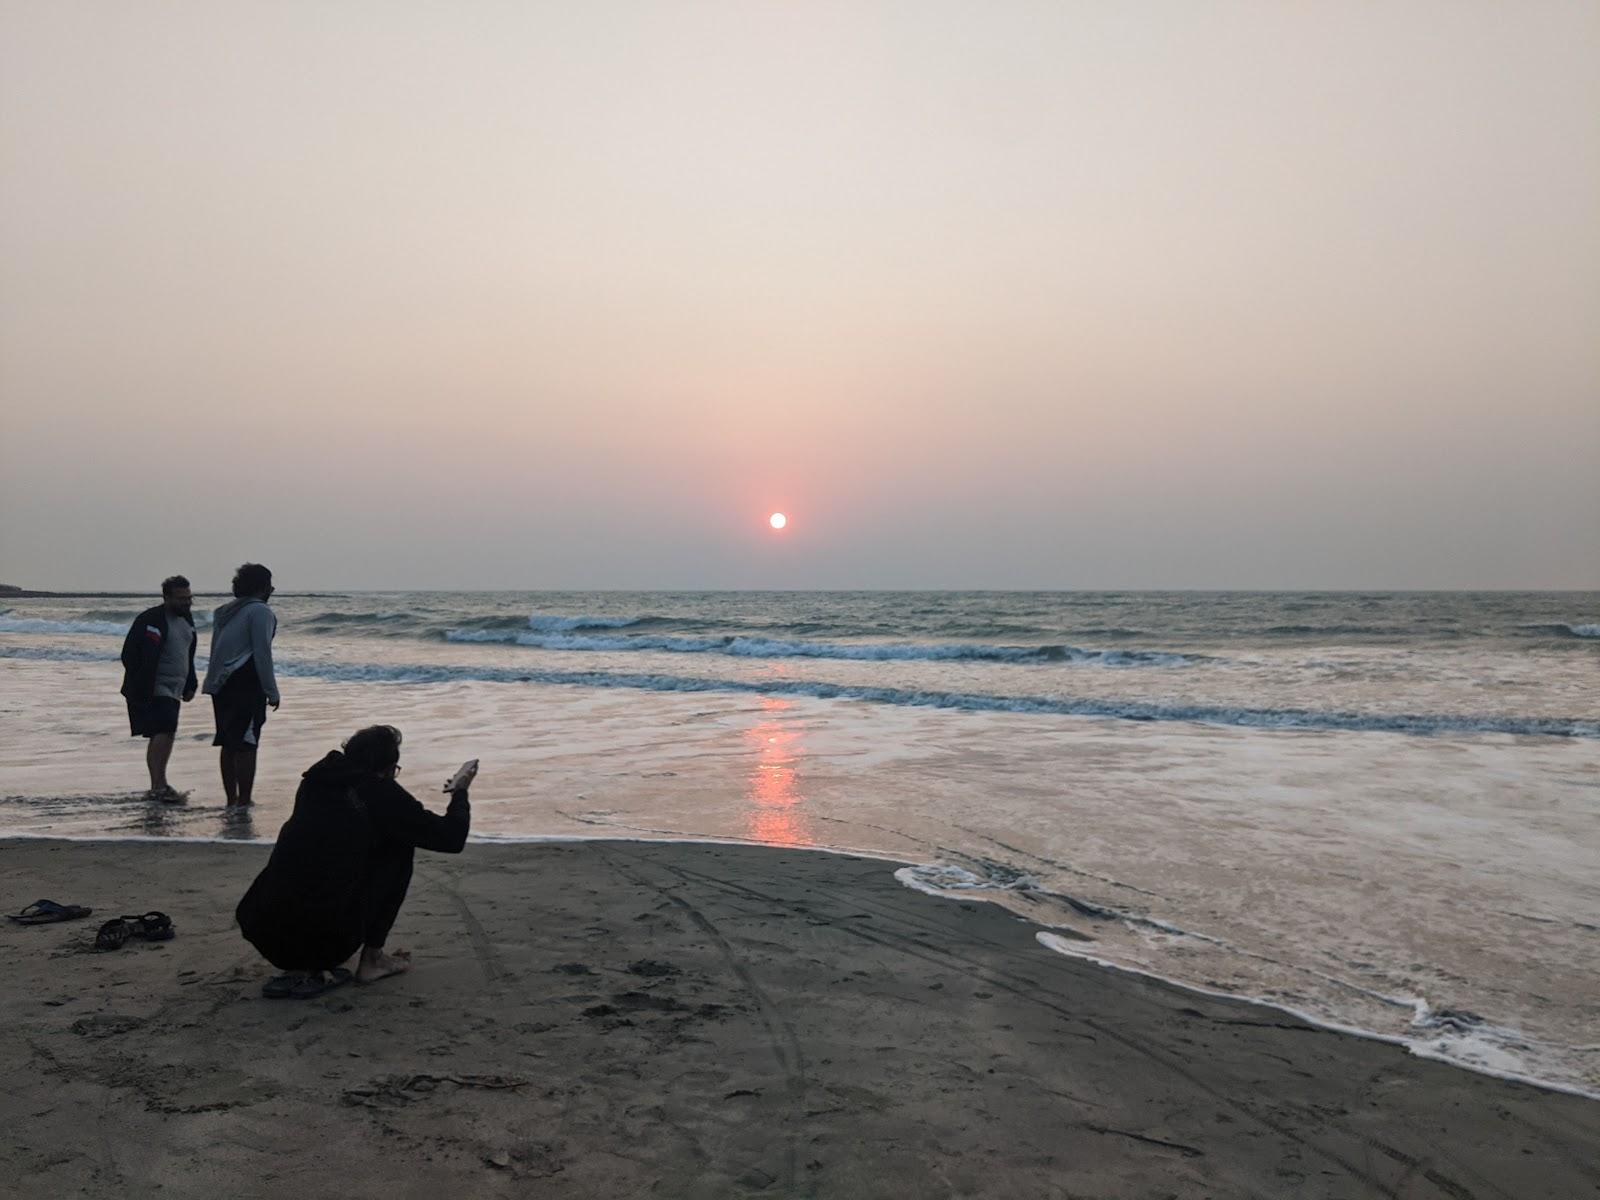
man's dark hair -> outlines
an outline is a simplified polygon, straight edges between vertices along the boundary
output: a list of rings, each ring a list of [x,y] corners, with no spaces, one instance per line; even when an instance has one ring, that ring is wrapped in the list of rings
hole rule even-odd
[[[191,588],[190,582],[184,575],[176,574],[163,580],[161,587],[163,596],[169,596],[176,590],[180,588]]]
[[[232,594],[237,598],[260,595],[272,586],[272,572],[262,564],[246,562],[240,566],[233,577],[232,586]]]
[[[402,735],[396,727],[385,725],[375,725],[360,730],[344,743],[343,750],[347,759],[358,768],[376,774],[396,765],[399,760]]]

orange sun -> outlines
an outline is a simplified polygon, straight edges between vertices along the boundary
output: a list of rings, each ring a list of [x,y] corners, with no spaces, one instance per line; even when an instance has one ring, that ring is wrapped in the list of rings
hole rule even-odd
[[[785,514],[778,512],[774,512],[769,519],[770,526],[775,530],[782,530],[786,525],[788,520]]]

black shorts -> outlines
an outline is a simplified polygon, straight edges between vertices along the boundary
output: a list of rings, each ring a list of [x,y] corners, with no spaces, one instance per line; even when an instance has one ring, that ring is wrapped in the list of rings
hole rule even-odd
[[[147,738],[163,734],[170,735],[175,734],[179,721],[180,701],[175,697],[153,696],[143,700],[127,699],[127,705],[130,724],[131,736]]]
[[[255,750],[267,713],[267,698],[261,686],[252,660],[248,660],[225,681],[220,690],[212,696],[216,729],[213,745],[234,750]]]

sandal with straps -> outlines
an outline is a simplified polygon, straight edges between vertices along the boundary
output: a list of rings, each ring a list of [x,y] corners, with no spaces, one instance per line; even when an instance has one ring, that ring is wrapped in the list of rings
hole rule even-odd
[[[138,916],[125,916],[105,922],[97,933],[95,943],[97,949],[106,951],[118,949],[132,938],[139,937],[149,941],[160,941],[171,940],[175,935],[175,929],[169,916],[158,911],[152,911]]]

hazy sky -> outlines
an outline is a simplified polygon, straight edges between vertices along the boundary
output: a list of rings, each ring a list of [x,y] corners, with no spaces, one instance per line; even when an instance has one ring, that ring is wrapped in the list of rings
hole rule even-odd
[[[285,590],[350,587],[1597,587],[1600,568],[1600,4],[1443,1],[728,3],[0,3],[0,581],[46,587],[148,586],[173,569],[218,588],[243,557],[267,561]],[[765,528],[774,508],[792,516],[782,536]]]

